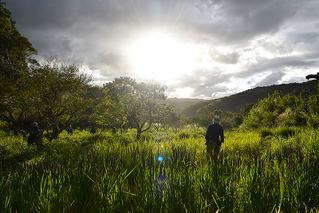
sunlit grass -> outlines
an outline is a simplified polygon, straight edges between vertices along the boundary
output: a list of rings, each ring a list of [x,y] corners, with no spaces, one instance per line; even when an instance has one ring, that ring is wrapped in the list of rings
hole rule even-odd
[[[96,134],[91,134],[87,131],[75,131],[73,135],[62,133],[57,140],[51,142],[44,140],[44,152],[39,152],[35,146],[27,146],[27,142],[20,136],[8,136],[0,131],[0,212],[218,212],[318,212],[319,200],[317,193],[319,189],[318,129],[294,129],[293,134],[281,135],[286,130],[271,129],[262,131],[272,133],[265,136],[261,131],[247,132],[225,132],[225,139],[218,163],[207,161],[205,153],[205,129],[187,129],[176,133],[170,132],[149,132],[138,142],[131,132],[120,134],[100,131]]]

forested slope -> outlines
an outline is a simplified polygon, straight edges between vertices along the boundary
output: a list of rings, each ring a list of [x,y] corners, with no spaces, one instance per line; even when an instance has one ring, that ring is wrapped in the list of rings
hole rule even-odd
[[[235,112],[239,112],[250,106],[255,103],[259,100],[266,98],[270,94],[274,93],[275,91],[279,91],[284,94],[288,94],[296,96],[302,95],[302,97],[306,99],[310,96],[318,93],[318,80],[315,80],[302,83],[292,83],[288,84],[274,85],[262,87],[257,87],[246,91],[222,98],[199,102],[190,105],[180,110],[178,114],[190,117],[196,117],[198,110],[206,110],[213,111],[219,109],[225,111]]]

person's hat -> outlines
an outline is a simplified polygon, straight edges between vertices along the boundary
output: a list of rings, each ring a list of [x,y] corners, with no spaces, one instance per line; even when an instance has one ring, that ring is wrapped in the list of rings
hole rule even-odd
[[[37,127],[38,125],[38,123],[36,122],[34,122],[30,125],[33,126]]]
[[[212,121],[216,123],[220,123],[220,117],[219,116],[215,116]]]

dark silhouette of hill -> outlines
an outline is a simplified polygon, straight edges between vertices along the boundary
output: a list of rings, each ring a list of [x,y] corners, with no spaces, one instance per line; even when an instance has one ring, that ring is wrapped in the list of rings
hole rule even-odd
[[[312,95],[318,94],[318,80],[315,80],[302,83],[292,83],[288,84],[274,85],[262,87],[258,87],[251,89],[229,96],[217,99],[209,100],[204,100],[194,99],[199,101],[194,102],[180,99],[176,99],[170,103],[176,106],[176,111],[181,115],[189,117],[196,117],[198,110],[203,110],[212,112],[218,109],[225,111],[235,112],[239,112],[242,110],[249,111],[253,104],[265,98],[270,94],[272,94],[276,91],[282,92],[284,95],[288,94],[296,96],[301,96],[305,99]]]

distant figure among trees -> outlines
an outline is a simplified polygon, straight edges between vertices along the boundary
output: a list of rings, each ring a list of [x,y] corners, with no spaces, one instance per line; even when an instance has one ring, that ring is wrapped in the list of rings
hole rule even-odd
[[[28,146],[33,145],[31,144],[36,143],[37,147],[38,146],[38,142],[40,130],[38,128],[38,124],[37,122],[34,122],[31,124],[31,128],[25,133],[23,137],[27,136],[29,133],[28,142]]]
[[[116,127],[113,127],[112,132],[114,135],[116,132]]]
[[[91,131],[92,134],[95,134],[96,132],[96,130],[94,126],[92,126]]]
[[[71,134],[72,136],[73,132],[73,129],[71,125],[70,124],[67,130],[68,134]]]
[[[319,80],[319,72],[316,73],[318,74],[311,74],[306,76],[306,79],[309,80],[311,78],[316,78],[314,79]]]
[[[11,130],[10,129],[8,126],[3,129],[6,133],[8,133],[9,134]]]

